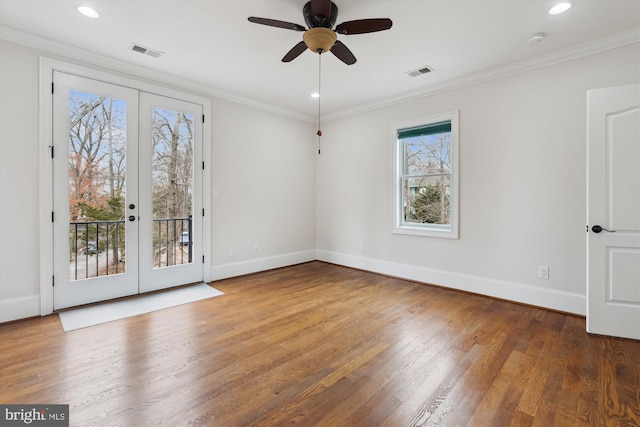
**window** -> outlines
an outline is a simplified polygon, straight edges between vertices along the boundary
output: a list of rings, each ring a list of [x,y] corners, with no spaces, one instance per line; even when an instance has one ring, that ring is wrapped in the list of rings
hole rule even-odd
[[[394,150],[393,233],[458,239],[458,112],[455,111],[395,125],[393,129]]]

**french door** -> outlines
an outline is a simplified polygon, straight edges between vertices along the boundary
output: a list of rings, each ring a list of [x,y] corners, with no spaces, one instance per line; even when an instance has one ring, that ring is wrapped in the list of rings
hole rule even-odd
[[[139,260],[140,292],[146,292],[203,280],[202,220],[203,216],[202,183],[202,106],[179,100],[141,92],[140,105],[140,220],[138,224],[140,236]]]
[[[203,280],[202,251],[202,168],[194,167],[202,162],[202,106],[133,89],[54,71],[53,124],[53,229],[54,309],[58,309],[150,291]]]

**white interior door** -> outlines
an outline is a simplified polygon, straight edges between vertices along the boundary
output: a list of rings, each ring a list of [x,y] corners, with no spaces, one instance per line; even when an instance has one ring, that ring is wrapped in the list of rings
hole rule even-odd
[[[54,310],[201,281],[203,277],[203,165],[202,160],[203,106],[65,73],[54,72],[53,131],[54,135],[53,178],[53,228]]]
[[[62,308],[134,294],[138,292],[138,227],[136,206],[138,202],[138,91],[64,73],[54,72],[53,117],[53,207],[54,309]]]
[[[640,84],[587,91],[588,107],[588,149],[587,266],[587,332],[636,339],[640,339]]]

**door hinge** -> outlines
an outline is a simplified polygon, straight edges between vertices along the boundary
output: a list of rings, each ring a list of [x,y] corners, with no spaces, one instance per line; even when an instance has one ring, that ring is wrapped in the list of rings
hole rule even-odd
[[[203,113],[202,118],[202,123],[205,123],[205,116]]]
[[[52,287],[55,287],[55,276],[52,276]]]
[[[203,160],[202,164],[202,168],[204,171],[205,167],[205,163]]]
[[[203,254],[202,258],[202,262],[204,265],[205,261],[205,257]]]
[[[50,148],[51,156],[52,160],[54,158],[55,148],[53,145],[50,145],[49,148]]]
[[[586,230],[587,234],[589,231],[589,227],[590,226],[586,225]]]
[[[54,222],[54,211],[52,211],[51,214],[51,221]]]
[[[202,215],[204,218],[205,214],[205,210],[203,207],[202,211]]]
[[[54,82],[52,82],[51,85],[51,93],[54,94]]]

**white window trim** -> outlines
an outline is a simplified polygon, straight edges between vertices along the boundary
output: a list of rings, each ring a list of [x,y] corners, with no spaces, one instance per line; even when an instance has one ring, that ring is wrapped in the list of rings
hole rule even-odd
[[[391,203],[392,209],[392,233],[397,234],[454,239],[459,239],[459,127],[458,118],[459,114],[457,110],[429,116],[393,124],[391,137],[392,143],[392,199]],[[446,228],[438,225],[407,225],[402,223],[402,207],[401,174],[403,162],[403,156],[397,135],[400,129],[422,126],[446,121],[451,121],[451,186],[452,192],[450,200],[451,226]]]

